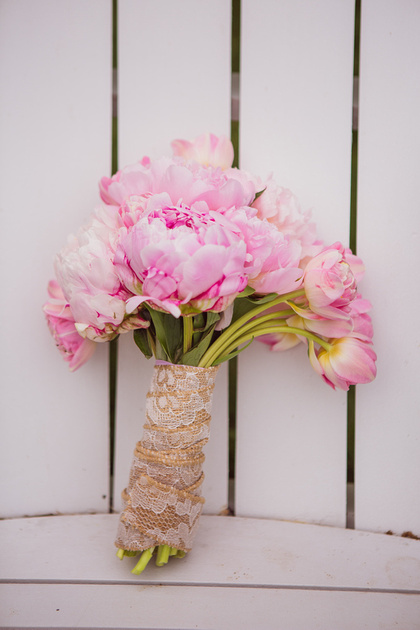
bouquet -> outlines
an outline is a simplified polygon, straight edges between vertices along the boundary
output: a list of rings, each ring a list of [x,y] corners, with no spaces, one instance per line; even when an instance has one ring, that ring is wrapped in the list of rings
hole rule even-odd
[[[55,279],[48,284],[49,300],[44,307],[49,328],[70,370],[76,370],[90,358],[97,344],[115,339],[118,335],[132,332],[135,344],[147,358],[155,357],[157,367],[149,395],[147,418],[142,441],[137,444],[128,487],[122,494],[126,502],[117,536],[118,557],[141,554],[133,573],[140,573],[156,552],[158,566],[166,563],[170,556],[182,556],[189,551],[204,499],[200,496],[202,447],[208,438],[211,398],[217,366],[240,353],[256,338],[276,351],[284,351],[304,342],[313,370],[331,387],[347,390],[351,384],[371,382],[376,376],[369,302],[359,294],[358,284],[364,273],[363,261],[340,243],[325,245],[318,237],[309,213],[302,212],[295,196],[270,178],[266,181],[233,166],[233,147],[228,138],[205,134],[192,141],[180,140],[172,142],[173,156],[152,160],[148,156],[108,177],[103,177],[98,185],[102,202],[76,236],[71,236],[55,260]],[[162,400],[170,405],[163,411]]]

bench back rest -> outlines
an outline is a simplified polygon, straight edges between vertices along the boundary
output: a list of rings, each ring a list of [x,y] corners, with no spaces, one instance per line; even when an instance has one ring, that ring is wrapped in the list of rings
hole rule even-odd
[[[1,517],[57,513],[102,512],[119,508],[119,493],[126,483],[133,448],[141,433],[145,397],[152,369],[127,334],[119,339],[115,435],[109,428],[109,344],[100,345],[89,363],[72,375],[56,352],[41,311],[56,252],[87,218],[98,201],[96,182],[111,170],[112,128],[112,2],[108,0],[2,0],[0,7],[0,84],[2,88],[0,122],[2,324],[1,331]],[[417,271],[420,264],[418,178],[420,163],[420,5],[417,0],[362,0],[358,123],[357,200],[357,251],[368,268],[360,290],[372,301],[379,375],[373,384],[357,387],[355,410],[355,527],[376,531],[420,531],[419,480],[420,476],[419,335],[416,320],[420,305]],[[293,190],[305,210],[311,208],[323,241],[349,243],[352,159],[353,83],[355,12],[354,0],[263,0],[242,0],[239,128],[240,166],[264,177],[272,171],[277,182]],[[347,394],[330,390],[311,369],[303,347],[280,355],[255,342],[238,360],[235,514],[345,526],[347,498]],[[231,3],[226,0],[118,0],[118,160],[121,168],[147,154],[154,158],[167,153],[173,138],[192,138],[206,131],[229,135],[231,123]],[[221,513],[228,503],[228,369],[224,365],[218,377],[210,442],[206,448],[206,512]]]

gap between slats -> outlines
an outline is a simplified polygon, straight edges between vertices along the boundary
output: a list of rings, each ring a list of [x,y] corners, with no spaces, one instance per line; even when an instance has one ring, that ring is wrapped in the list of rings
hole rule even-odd
[[[241,589],[303,591],[322,592],[369,593],[397,595],[405,595],[420,596],[420,590],[351,587],[341,587],[294,585],[283,585],[251,583],[243,584],[220,582],[215,583],[207,582],[190,582],[186,581],[174,582],[164,584],[142,579],[141,587],[148,586],[154,586],[200,588],[218,588]],[[62,580],[58,579],[50,580],[11,579],[9,580],[0,580],[0,584],[55,585],[85,585],[108,586],[130,586],[138,588],[138,584],[128,580],[101,581],[99,580]]]
[[[350,227],[350,247],[355,254],[357,247],[357,177],[358,103],[359,47],[361,0],[355,0],[354,70],[353,112]],[[234,166],[238,166],[239,144],[239,93],[240,71],[240,26],[241,0],[232,0],[232,54],[231,58],[232,76],[231,121],[231,137],[235,151],[235,159]],[[113,480],[114,474],[115,446],[116,385],[117,373],[118,339],[109,345],[109,416],[110,420],[109,439],[109,513],[114,512]],[[355,439],[355,402],[356,390],[352,385],[347,398],[347,495],[346,528],[354,528],[354,471],[355,453],[354,449]],[[229,365],[229,490],[228,503],[231,508],[234,504],[235,478],[236,399],[237,395],[237,360],[233,359]],[[111,171],[113,175],[118,169],[118,92],[117,88],[118,76],[118,42],[117,38],[118,0],[112,0],[113,18],[113,52],[112,56],[113,76],[113,90],[112,99],[113,103],[112,126],[112,160]]]

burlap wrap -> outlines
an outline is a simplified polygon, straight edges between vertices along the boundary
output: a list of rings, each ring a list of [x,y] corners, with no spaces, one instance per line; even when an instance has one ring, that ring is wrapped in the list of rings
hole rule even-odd
[[[186,551],[190,550],[204,502],[199,493],[203,479],[202,466],[204,459],[202,449],[209,437],[212,395],[218,368],[199,368],[190,366],[159,364],[155,366],[151,385],[147,395],[146,416],[142,439],[136,446],[127,489],[123,490],[124,509],[121,515],[115,544],[119,548],[134,551],[141,551],[159,544],[164,544]]]

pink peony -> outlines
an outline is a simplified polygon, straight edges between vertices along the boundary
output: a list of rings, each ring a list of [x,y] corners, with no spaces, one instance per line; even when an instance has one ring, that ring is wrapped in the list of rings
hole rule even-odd
[[[276,184],[273,179],[270,178],[264,183],[259,180],[257,186],[258,190],[263,190],[262,194],[251,205],[257,209],[259,217],[268,221],[277,227],[279,231],[288,236],[290,240],[299,242],[301,249],[301,260],[305,263],[301,266],[305,267],[307,257],[313,257],[321,251],[322,247],[321,241],[317,240],[316,229],[315,223],[311,221],[310,212],[303,213],[296,197],[291,191]]]
[[[82,338],[78,333],[75,327],[75,322],[69,305],[66,301],[63,293],[56,280],[51,280],[48,285],[48,293],[52,301],[46,303],[43,308],[46,316],[49,329],[56,342],[56,344],[63,357],[69,364],[70,371],[74,371],[86,363],[93,353],[95,349],[95,344],[88,339]]]
[[[131,295],[121,284],[113,263],[119,230],[124,225],[121,217],[113,210],[100,208],[92,215],[90,223],[79,231],[78,235],[70,237],[67,244],[57,256],[55,266],[57,279],[74,317],[76,328],[81,335],[95,341],[108,341],[114,338],[121,332],[135,328],[149,326],[142,318],[134,314],[130,322],[126,321],[125,302]]]
[[[112,178],[103,177],[100,182],[100,192],[102,200],[109,205],[121,206],[127,198],[133,195],[156,194],[166,192],[170,197],[172,204],[176,205],[182,203],[190,206],[199,201],[205,201],[210,210],[216,210],[237,206],[248,205],[255,198],[255,187],[253,182],[243,177],[230,177],[219,168],[205,167],[197,163],[186,163],[180,158],[162,158],[151,162],[142,161],[118,171]]]
[[[274,292],[281,294],[298,289],[301,284],[303,273],[299,266],[301,247],[297,242],[292,241],[274,226],[255,215],[255,210],[251,208],[241,208],[227,211],[224,216],[240,229],[242,236],[247,248],[247,258],[246,269],[249,285],[259,294],[266,294]]]
[[[182,204],[174,206],[169,195],[163,194],[128,199],[131,210],[137,205],[138,222],[121,236],[115,258],[115,266],[121,282],[131,292],[138,295],[128,300],[128,313],[145,301],[178,317],[182,313],[213,310],[218,312],[226,309],[247,284],[247,277],[245,271],[246,247],[239,233],[228,229],[218,223],[204,202],[198,202],[189,206]]]
[[[218,137],[211,133],[207,133],[198,137],[192,142],[185,140],[174,140],[171,144],[174,155],[184,158],[187,161],[194,161],[206,166],[218,167],[226,169],[232,166],[234,155],[234,151],[232,143],[227,137],[223,136]]]
[[[350,385],[372,382],[376,375],[376,355],[370,344],[353,336],[331,340],[331,346],[329,350],[322,348],[317,351],[314,348],[313,344],[310,344],[309,351],[310,362],[317,373],[321,375],[326,383],[330,385],[333,389],[338,388],[347,391]]]

